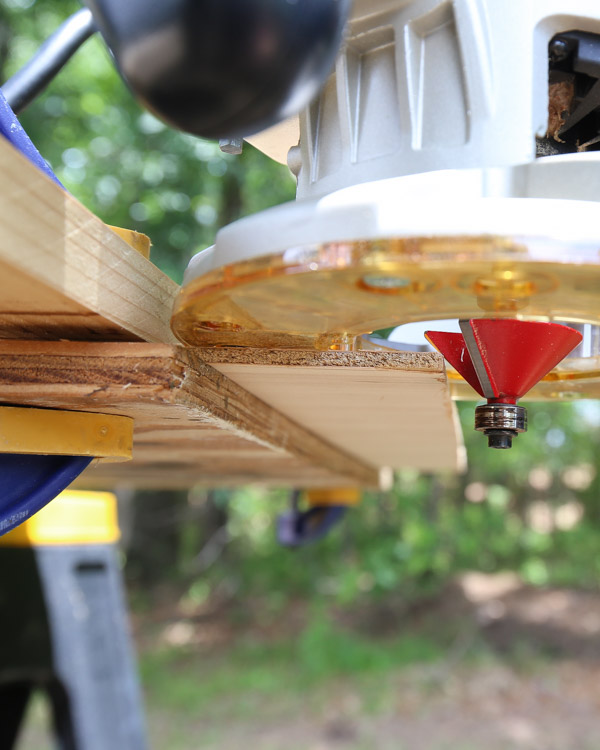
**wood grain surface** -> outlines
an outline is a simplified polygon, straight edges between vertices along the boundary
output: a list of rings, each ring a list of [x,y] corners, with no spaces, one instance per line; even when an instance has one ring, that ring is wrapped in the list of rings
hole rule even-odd
[[[106,485],[116,481],[139,486],[186,486],[197,483],[209,485],[239,484],[254,481],[315,486],[345,483],[378,486],[379,470],[365,461],[360,461],[274,409],[199,359],[195,353],[178,347],[140,343],[107,343],[0,341],[0,401],[6,403],[126,415],[134,418],[134,461],[123,465],[99,465],[89,470],[85,478],[95,485]]]
[[[412,467],[427,470],[456,469],[461,460],[461,441],[447,387],[443,361],[437,354],[231,349],[188,350],[177,346],[170,328],[170,317],[178,286],[100,220],[28,162],[1,138],[0,155],[4,178],[0,187],[0,400],[5,403],[124,414],[135,418],[134,460],[130,465],[98,466],[86,472],[85,481],[94,486],[109,486],[116,482],[142,486],[230,485],[257,482],[314,486],[351,483],[376,487],[386,467]]]

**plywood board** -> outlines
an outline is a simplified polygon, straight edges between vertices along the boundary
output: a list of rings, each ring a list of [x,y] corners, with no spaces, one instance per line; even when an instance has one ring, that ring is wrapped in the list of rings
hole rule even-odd
[[[71,196],[51,181],[0,137],[0,161],[3,177],[0,188],[0,338],[17,338],[91,340],[141,340],[166,343],[176,343],[170,329],[170,315],[178,286]]]
[[[262,481],[312,486],[343,482],[376,486],[379,466],[408,466],[429,470],[456,467],[460,444],[447,389],[442,359],[438,355],[370,352],[283,352],[246,349],[186,350],[175,347],[169,321],[178,286],[0,138],[0,159],[4,177],[0,187],[0,398],[4,402],[128,414],[136,420],[135,461],[129,466],[99,467],[88,475],[96,482],[124,481],[153,486],[184,486],[200,481],[208,485]],[[167,345],[97,343],[139,341]]]
[[[429,471],[460,468],[464,461],[462,438],[448,390],[443,358],[435,353],[391,352],[322,352],[221,348],[202,351],[202,356],[218,370],[286,416],[362,461],[396,469],[408,467]]]
[[[109,486],[117,482],[138,486],[173,487],[202,483],[208,486],[243,484],[253,482],[315,486],[350,484],[378,486],[379,471],[365,461],[358,461],[311,431],[297,424],[239,386],[198,358],[194,352],[168,346],[137,343],[108,344],[67,342],[0,341],[0,402],[126,415],[134,418],[134,461],[128,464],[102,464],[89,469],[82,481],[89,486]]]

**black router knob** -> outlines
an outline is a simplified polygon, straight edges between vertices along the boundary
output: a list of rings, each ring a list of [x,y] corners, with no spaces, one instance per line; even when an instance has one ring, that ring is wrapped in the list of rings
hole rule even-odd
[[[114,55],[122,75],[141,102],[169,125],[203,137],[216,138],[243,136],[259,131],[297,112],[315,96],[333,67],[352,0],[84,0],[92,10],[97,25]]]

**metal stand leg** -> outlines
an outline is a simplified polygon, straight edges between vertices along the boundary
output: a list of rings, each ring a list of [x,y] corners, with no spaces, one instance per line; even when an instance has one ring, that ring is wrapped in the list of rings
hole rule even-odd
[[[126,612],[117,557],[113,545],[57,545],[18,549],[0,546],[0,620],[3,624],[3,638],[0,644],[0,748],[12,749],[30,691],[36,687],[45,689],[51,699],[55,731],[62,750],[147,750],[142,705],[133,655],[129,639]]]
[[[15,745],[32,690],[32,686],[30,682],[18,682],[14,683],[0,685],[0,747],[6,750],[11,750]]]

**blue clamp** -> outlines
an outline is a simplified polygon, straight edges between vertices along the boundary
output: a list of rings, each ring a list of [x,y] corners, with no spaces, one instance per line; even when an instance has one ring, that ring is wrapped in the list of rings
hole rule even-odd
[[[8,532],[38,511],[67,487],[90,463],[93,458],[86,456],[34,455],[28,454],[0,454],[0,535]]]
[[[0,534],[6,533],[40,509],[70,484],[89,464],[92,459],[88,457],[8,454],[0,454]],[[0,133],[36,166],[62,187],[62,185],[20,124],[15,114],[0,91]]]
[[[277,529],[276,533],[279,544],[285,547],[298,547],[316,542],[324,538],[344,517],[348,509],[348,505],[340,504],[315,505],[305,510],[300,510],[299,505],[301,492],[296,490],[292,494],[292,501],[290,510],[280,515],[277,520]]]

